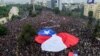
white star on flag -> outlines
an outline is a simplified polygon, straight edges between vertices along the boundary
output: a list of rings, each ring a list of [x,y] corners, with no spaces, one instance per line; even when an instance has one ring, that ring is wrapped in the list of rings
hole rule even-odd
[[[51,32],[48,30],[43,32],[46,34],[49,34]]]

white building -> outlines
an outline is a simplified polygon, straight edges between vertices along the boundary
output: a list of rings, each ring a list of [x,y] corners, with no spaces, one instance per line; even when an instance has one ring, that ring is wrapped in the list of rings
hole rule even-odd
[[[84,16],[88,16],[89,11],[93,11],[93,17],[97,19],[100,19],[100,3],[95,3],[95,1],[91,0],[88,2],[90,3],[85,4],[84,7]],[[91,2],[92,1],[94,2]]]
[[[89,11],[93,11],[93,17],[97,19],[100,19],[100,3],[96,3],[94,4],[85,4],[84,7],[84,16],[88,16]]]

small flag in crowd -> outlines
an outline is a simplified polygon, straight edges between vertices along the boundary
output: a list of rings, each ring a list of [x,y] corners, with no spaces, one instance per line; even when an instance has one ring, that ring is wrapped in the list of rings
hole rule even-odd
[[[70,51],[68,54],[68,56],[78,56],[78,54],[79,53],[75,52]]]

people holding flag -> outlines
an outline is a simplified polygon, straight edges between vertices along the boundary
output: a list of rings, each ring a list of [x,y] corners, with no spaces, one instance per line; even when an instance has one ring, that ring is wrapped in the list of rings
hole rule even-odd
[[[79,40],[79,38],[66,32],[64,32],[56,33],[53,29],[47,28],[43,28],[45,29],[41,29],[38,33],[39,34],[35,37],[35,41],[40,44],[41,44],[41,48],[43,51],[54,52],[59,52],[65,50],[66,48],[70,48],[78,44]],[[74,55],[72,56],[77,56],[77,52],[71,51],[68,53],[69,56]]]

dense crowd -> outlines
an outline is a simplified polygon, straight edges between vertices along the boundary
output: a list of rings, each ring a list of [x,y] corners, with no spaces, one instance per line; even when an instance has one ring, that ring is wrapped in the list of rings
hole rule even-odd
[[[78,45],[74,47],[73,46],[73,50],[74,50],[78,51],[78,55],[81,56],[100,56],[100,42],[96,40],[95,41],[92,35],[93,30],[91,29],[89,29],[86,27],[87,21],[86,19],[77,19],[65,16],[55,15],[53,12],[49,11],[43,10],[41,14],[36,17],[32,18],[34,17],[28,17],[25,19],[21,20],[19,19],[9,22],[6,24],[4,25],[9,29],[9,33],[7,35],[0,37],[0,56],[65,56],[69,53],[67,52],[71,49],[67,49],[61,52],[55,53],[50,52],[46,52],[42,51],[39,44],[37,44],[34,40],[34,36],[33,39],[33,43],[30,45],[24,48],[20,48],[18,51],[17,46],[18,48],[17,42],[17,38],[20,34],[21,30],[21,27],[25,24],[30,23],[28,24],[32,24],[33,28],[36,30],[41,29],[39,28],[46,27],[53,28],[58,32],[67,32],[76,36],[79,37],[80,41]]]

